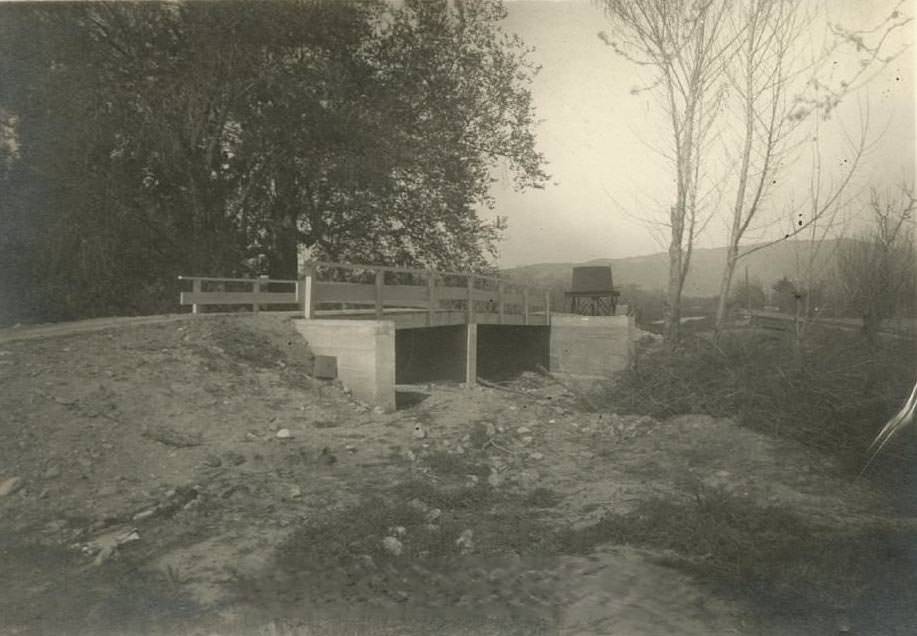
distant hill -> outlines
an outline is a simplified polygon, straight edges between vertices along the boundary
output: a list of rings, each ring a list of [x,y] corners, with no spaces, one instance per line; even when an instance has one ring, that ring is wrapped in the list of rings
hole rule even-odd
[[[566,290],[570,287],[573,267],[581,265],[611,265],[615,287],[620,289],[628,285],[639,285],[644,291],[663,290],[667,287],[668,253],[661,252],[656,254],[616,259],[597,259],[580,263],[545,263],[522,266],[503,270],[505,276],[530,284]],[[744,266],[748,266],[750,280],[759,280],[767,291],[778,280],[784,276],[797,277],[797,262],[806,264],[814,244],[809,241],[785,241],[760,250],[740,260],[736,275],[738,280],[744,279]],[[684,295],[690,297],[710,297],[718,295],[721,276],[725,260],[725,248],[694,249],[690,270],[685,285]],[[827,276],[831,270],[840,240],[826,241],[820,245],[816,261],[818,270]]]

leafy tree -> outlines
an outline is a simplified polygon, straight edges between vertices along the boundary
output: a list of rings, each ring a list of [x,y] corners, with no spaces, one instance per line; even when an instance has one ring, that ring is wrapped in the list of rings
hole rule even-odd
[[[543,158],[535,151],[531,97],[526,86],[534,70],[520,41],[504,34],[496,24],[505,14],[496,0],[474,0],[462,3],[408,1],[399,7],[370,0],[343,3],[302,0],[280,3],[99,3],[5,6],[0,24],[0,115],[4,124],[0,233],[4,255],[1,291],[6,307],[19,306],[18,314],[46,318],[157,311],[174,306],[176,274],[229,275],[268,271],[274,276],[294,278],[301,245],[323,257],[432,266],[484,267],[503,226],[483,221],[475,210],[493,203],[487,190],[497,161],[510,166],[519,187],[537,187],[544,181]]]
[[[731,297],[731,304],[734,308],[747,309],[745,308],[758,309],[763,308],[766,300],[766,295],[763,286],[759,280],[752,280],[747,283],[744,281],[734,287]]]

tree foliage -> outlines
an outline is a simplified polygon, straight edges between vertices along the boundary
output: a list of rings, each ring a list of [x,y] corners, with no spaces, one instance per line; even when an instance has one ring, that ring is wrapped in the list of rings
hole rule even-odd
[[[261,272],[290,279],[296,275],[298,250],[306,248],[319,257],[426,266],[481,268],[492,254],[504,225],[483,219],[478,211],[492,205],[489,188],[493,168],[506,165],[520,188],[539,187],[546,178],[533,134],[534,114],[528,86],[535,71],[521,42],[498,28],[504,13],[498,0],[434,1],[409,0],[396,6],[371,0],[348,2],[299,0],[288,2],[95,3],[5,6],[0,24],[0,179],[0,302],[12,317],[56,319],[90,315],[159,311],[174,307],[177,274],[228,276]]]

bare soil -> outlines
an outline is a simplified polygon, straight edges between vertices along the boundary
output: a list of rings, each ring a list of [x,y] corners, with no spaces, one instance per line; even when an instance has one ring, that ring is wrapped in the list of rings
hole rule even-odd
[[[209,317],[0,344],[0,489],[19,479],[0,503],[0,634],[674,634],[909,633],[907,598],[886,576],[845,582],[843,572],[782,614],[776,591],[707,566],[720,547],[678,543],[678,525],[724,519],[709,535],[742,544],[756,529],[731,538],[719,530],[741,528],[737,510],[762,511],[759,525],[783,515],[827,546],[839,534],[863,538],[882,533],[913,537],[913,519],[898,517],[884,493],[843,474],[833,461],[804,447],[766,437],[727,420],[688,414],[663,421],[583,408],[585,387],[568,387],[528,373],[502,389],[435,384],[404,389],[397,413],[382,414],[352,399],[340,385],[310,379],[311,353],[285,317],[261,316]],[[705,526],[685,527],[686,538],[707,532]],[[890,602],[880,608],[863,584]],[[912,544],[894,561],[907,567]],[[761,529],[761,546],[773,539]]]

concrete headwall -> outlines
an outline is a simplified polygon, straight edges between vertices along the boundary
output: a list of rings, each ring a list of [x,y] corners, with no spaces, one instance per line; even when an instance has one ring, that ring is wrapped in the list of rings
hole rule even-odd
[[[365,402],[382,407],[389,411],[395,410],[395,327],[393,321],[383,321],[302,319],[294,321],[295,328],[308,342],[311,350],[317,355],[333,356],[337,358],[337,374],[342,383],[351,390],[355,397]]]
[[[582,376],[609,377],[616,373],[627,369],[632,359],[634,331],[635,327],[631,316],[584,316],[554,313],[551,320],[550,353],[550,371],[559,373]]]

